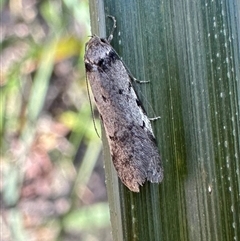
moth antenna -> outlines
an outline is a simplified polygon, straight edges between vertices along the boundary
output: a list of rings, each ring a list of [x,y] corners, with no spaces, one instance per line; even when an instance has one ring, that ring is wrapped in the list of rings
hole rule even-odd
[[[111,18],[113,22],[113,26],[109,36],[107,40],[108,40],[109,44],[113,38],[113,34],[116,28],[116,20],[114,16],[108,15],[106,16],[110,18]]]
[[[95,118],[93,110],[92,102],[91,101],[89,87],[87,79],[87,76],[86,79],[87,92],[90,104],[90,106],[92,117],[93,122],[95,131],[96,131],[97,136],[101,139],[97,129],[96,126]]]

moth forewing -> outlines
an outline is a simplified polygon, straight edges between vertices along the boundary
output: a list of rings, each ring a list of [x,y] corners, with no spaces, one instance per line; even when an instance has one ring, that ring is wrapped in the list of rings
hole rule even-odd
[[[93,95],[105,129],[113,162],[119,177],[124,184],[132,191],[139,192],[139,185],[143,185],[146,180],[156,183],[162,182],[163,176],[163,169],[160,156],[157,148],[150,121],[146,115],[142,106],[131,84],[131,78],[125,66],[115,51],[106,39],[102,39],[95,35],[91,37],[86,47],[86,51],[84,59],[86,68],[87,79],[89,80]]]

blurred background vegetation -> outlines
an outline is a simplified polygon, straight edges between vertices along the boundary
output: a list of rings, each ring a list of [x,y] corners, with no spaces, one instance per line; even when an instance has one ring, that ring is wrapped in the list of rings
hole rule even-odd
[[[86,88],[85,73],[83,61],[84,48],[90,34],[88,1],[84,0],[1,0],[1,62],[0,99],[1,107],[0,111],[1,129],[1,182],[0,186],[1,204],[1,240],[7,241],[14,240],[35,241],[64,240],[111,241],[109,213],[106,192],[103,166],[101,158],[101,142],[94,129]],[[95,119],[98,130],[100,130],[99,120]]]

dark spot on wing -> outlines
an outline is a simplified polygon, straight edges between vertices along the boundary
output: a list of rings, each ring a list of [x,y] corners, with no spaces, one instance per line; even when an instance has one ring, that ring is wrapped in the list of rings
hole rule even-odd
[[[141,101],[138,99],[136,99],[137,106],[141,109],[144,114],[146,113],[146,112],[143,106]]]
[[[117,58],[118,60],[118,57],[116,53],[115,54],[114,50],[111,50],[106,56],[98,61],[97,65],[99,68],[100,69],[104,71],[110,70],[109,69],[113,63],[114,63]]]
[[[138,99],[136,99],[136,102],[138,106],[142,106],[140,100]]]
[[[88,63],[85,63],[85,66],[86,72],[90,72],[92,69],[92,65]]]
[[[101,42],[108,44],[110,43],[104,38],[100,38]]]
[[[106,102],[107,100],[107,98],[106,97],[102,95],[103,101]]]
[[[128,89],[130,93],[132,86],[131,82],[130,81],[129,84]]]
[[[112,160],[114,161],[115,157],[114,159],[114,155],[111,155]]]
[[[107,62],[109,62],[105,57],[104,59],[100,59],[98,63],[97,62],[98,68],[98,70],[105,71],[110,67],[109,63]]]
[[[109,58],[114,62],[115,62],[115,60],[119,58],[115,51],[111,50],[108,55]]]
[[[113,141],[117,140],[116,139],[115,136],[110,136],[109,134],[109,139]]]
[[[141,127],[144,129],[146,125],[144,121],[143,122],[143,123]]]
[[[95,102],[97,103],[98,102],[95,96],[94,98]]]
[[[119,94],[123,94],[123,89],[119,89]]]
[[[131,154],[129,154],[128,159],[131,160],[133,159],[133,155]]]
[[[116,159],[116,158],[115,154],[111,154],[112,161],[114,162]]]
[[[133,128],[135,126],[133,125],[128,125],[127,128],[130,132]]]
[[[100,59],[97,65],[100,67],[102,67],[104,64],[104,59]]]

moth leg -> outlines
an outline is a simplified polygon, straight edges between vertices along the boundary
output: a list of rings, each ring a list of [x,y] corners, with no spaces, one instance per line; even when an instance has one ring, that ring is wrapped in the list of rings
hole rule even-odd
[[[113,34],[116,28],[116,20],[114,16],[108,15],[106,16],[110,18],[113,20],[113,26],[109,36],[107,40],[108,40],[109,44],[113,38]]]
[[[162,117],[160,116],[156,116],[158,117],[147,118],[151,121],[154,121],[160,119]]]
[[[150,83],[150,81],[145,81],[139,80],[131,76],[130,76],[133,81],[138,83],[141,84],[146,83]]]
[[[116,28],[116,21],[115,17],[111,15],[107,15],[107,17],[111,18],[113,22],[113,26],[109,36],[107,40],[110,43],[113,38],[113,34]],[[151,81],[145,81],[139,80],[134,77],[133,76],[130,71],[122,60],[121,60],[123,64],[126,69],[131,80],[138,83],[148,83]],[[120,59],[121,59],[119,55],[115,52],[116,54],[119,58]]]

